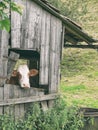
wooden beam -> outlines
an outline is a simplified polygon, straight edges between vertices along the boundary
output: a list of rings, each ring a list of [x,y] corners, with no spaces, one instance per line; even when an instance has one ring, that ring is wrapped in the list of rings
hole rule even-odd
[[[98,117],[98,112],[85,112],[84,115],[84,117]]]
[[[64,40],[69,42],[73,44],[77,44],[78,42],[79,41],[75,40],[76,39],[70,36],[66,35],[65,36]]]
[[[94,49],[98,49],[98,45],[77,45],[65,44],[64,47],[67,48],[89,48]]]
[[[44,95],[34,96],[26,97],[13,99],[9,99],[1,101],[0,102],[0,106],[5,106],[19,104],[27,103],[36,102],[43,101],[56,99],[59,95],[60,94],[55,93],[53,94]]]

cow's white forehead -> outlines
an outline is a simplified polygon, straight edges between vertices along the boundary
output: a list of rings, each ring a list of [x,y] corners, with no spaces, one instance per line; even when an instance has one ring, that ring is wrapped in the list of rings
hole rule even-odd
[[[21,73],[19,74],[25,74],[29,73],[29,69],[27,65],[19,65],[18,69],[16,70],[19,72]]]

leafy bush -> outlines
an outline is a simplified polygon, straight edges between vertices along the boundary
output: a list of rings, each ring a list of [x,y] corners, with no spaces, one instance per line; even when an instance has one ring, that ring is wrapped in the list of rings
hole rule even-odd
[[[9,0],[1,0],[0,3],[0,29],[4,30],[2,29],[4,29],[9,32],[10,30],[10,21],[9,16],[10,18],[9,13],[9,8],[13,11],[14,11],[20,14],[22,13],[22,9],[21,5],[17,4],[16,3]]]
[[[70,107],[66,106],[66,104],[64,100],[60,99],[58,99],[55,103],[54,107],[44,112],[41,110],[40,105],[36,103],[32,106],[30,107],[28,112],[25,118],[25,119],[14,122],[14,118],[7,115],[1,116],[0,117],[0,130],[79,130],[82,126],[83,128],[83,117],[81,113],[79,113],[78,109],[75,107]]]

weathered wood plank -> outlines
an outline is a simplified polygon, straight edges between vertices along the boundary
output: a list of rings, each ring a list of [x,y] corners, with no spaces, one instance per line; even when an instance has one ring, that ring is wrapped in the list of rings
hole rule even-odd
[[[0,86],[4,86],[3,85],[5,82],[7,78],[7,67],[8,59],[7,58],[4,58],[0,59]]]
[[[43,11],[42,18],[42,22],[41,37],[41,42],[40,57],[40,73],[39,84],[43,85],[47,85],[48,83],[48,79],[49,79],[48,75],[49,71],[49,49],[50,35],[50,18],[51,18],[49,13],[48,13],[45,11]]]
[[[0,70],[0,76],[4,75],[3,74],[2,67],[2,59],[0,59],[0,68],[1,72]]]
[[[14,97],[14,85],[8,84],[5,86],[9,87],[9,99],[13,99]],[[15,104],[11,104],[13,105],[10,105],[9,114],[10,115],[14,117],[15,117]]]
[[[22,103],[24,104],[20,104],[20,113],[21,117],[24,117],[28,108],[30,105],[30,103]],[[26,90],[22,91],[25,93],[23,93],[23,97],[29,97],[30,96],[30,92],[29,88],[26,92]]]
[[[56,52],[55,48],[56,50],[56,30],[57,32],[56,27],[56,18],[52,16],[51,17],[51,35],[50,40],[51,38],[50,45],[50,53],[49,51],[50,55],[50,60],[49,58],[50,62],[49,67],[50,68],[49,73],[49,93],[52,93],[58,90],[55,89],[56,86],[55,85],[55,71],[56,63],[54,62],[58,59],[55,59],[56,57],[55,58]]]
[[[46,15],[44,10],[43,12],[42,19],[42,23],[41,21],[42,25],[41,32],[41,47],[40,54],[41,52],[40,57],[40,73],[39,84],[43,84],[41,83],[45,84],[41,81],[45,80],[44,77],[44,70],[43,66],[44,64],[45,52],[44,48],[45,44],[45,29]]]
[[[4,100],[2,101],[9,99],[9,84],[8,86],[4,85]],[[9,106],[4,106],[4,114],[9,114],[10,111],[9,108],[10,110]]]
[[[37,4],[30,0],[27,1],[27,7],[26,5],[27,11],[26,9],[28,19],[26,20],[27,24],[26,22],[27,26],[26,34],[27,32],[27,37],[25,37],[26,41],[26,44],[29,46],[27,47],[31,49],[35,49],[39,50],[40,41],[41,29],[41,10],[42,10],[40,6],[37,5]]]
[[[20,48],[21,40],[21,18],[22,16],[18,13],[14,11],[11,11],[11,47],[14,48]],[[16,2],[18,3],[16,4],[21,4],[21,0],[10,0]]]
[[[62,25],[62,32],[61,37],[61,41],[60,54],[60,58],[62,61],[62,54],[63,50],[62,52],[64,45],[65,40],[64,42],[65,29],[65,27],[66,26]]]
[[[53,108],[54,104],[54,100],[49,100],[48,102],[48,106],[49,108]]]
[[[2,64],[3,76],[6,77],[7,75],[7,69],[8,59],[4,58],[2,60]]]
[[[33,96],[20,98],[12,99],[7,99],[3,101],[0,102],[0,106],[5,106],[13,104],[20,104],[33,102],[37,102],[41,101],[50,100],[56,99],[59,95],[57,93],[53,93],[53,94],[44,95],[40,96],[41,95],[37,96]]]
[[[49,51],[50,55],[49,54],[50,58],[49,61],[50,59],[49,69],[50,67],[49,74],[49,93],[53,93],[58,91],[58,83],[57,85],[58,80],[58,76],[57,76],[59,72],[58,68],[59,64],[58,65],[58,60],[60,56],[59,53],[60,53],[58,49],[58,44],[60,44],[59,41],[61,40],[59,35],[58,34],[58,27],[59,25],[57,23],[58,19],[53,16],[51,16],[51,31],[50,35],[51,33],[50,40],[51,38],[50,43],[50,53]],[[49,100],[48,103],[49,108],[53,107],[54,103],[54,102],[53,100]]]
[[[24,0],[11,0],[13,1],[20,5],[21,5],[22,9],[22,15],[19,14],[19,13],[12,11],[11,12],[11,48],[25,48],[24,45],[25,47],[24,40],[24,31],[25,31],[24,27],[26,27],[26,2],[28,1]]]
[[[8,47],[9,37],[9,33],[4,30],[0,30],[0,58],[3,58],[3,55],[8,55]]]
[[[19,119],[20,118],[24,117],[24,112],[25,114],[24,109],[24,104],[15,104],[15,111],[14,116],[15,114],[15,120]],[[14,86],[14,98],[20,99],[20,98],[24,96],[24,92],[23,89],[20,88],[20,86]]]
[[[10,54],[8,58],[8,65],[7,70],[8,70],[7,74],[8,74],[7,78],[9,79],[11,75],[16,63],[19,58],[19,54],[18,54],[14,52],[10,52]]]
[[[20,37],[21,33],[20,35],[20,29],[14,29],[12,30],[11,31],[11,38],[12,36],[11,41],[11,47],[13,48],[17,48],[15,47],[20,48]],[[18,21],[18,20],[17,19],[17,21]]]
[[[56,18],[53,16],[51,18],[51,34],[50,49],[50,62],[49,67],[50,65],[49,78],[49,93],[57,92],[58,90],[58,81],[60,77],[59,76],[60,72],[59,68],[60,70],[60,51],[61,37],[62,25],[61,21]]]
[[[27,40],[28,36],[27,38],[28,35],[27,30],[28,27],[27,26],[28,23],[27,22],[28,17],[26,9],[26,5],[28,0],[19,0],[23,7],[23,9],[21,17],[21,39],[20,48],[25,49],[29,48],[28,47],[27,43],[28,39]],[[25,39],[25,37],[26,37],[26,38]]]
[[[41,103],[42,109],[43,111],[47,111],[48,110],[48,106],[47,101],[42,101]]]
[[[11,47],[14,48],[21,48],[25,49],[29,48],[31,49],[35,49],[39,50],[40,45],[41,25],[41,10],[42,10],[40,6],[37,5],[37,4],[30,0],[24,0],[26,1],[18,0],[14,0],[14,1],[23,6],[23,10],[22,15],[19,14],[15,12],[11,12],[11,25],[12,23],[11,32]]]
[[[3,96],[4,87],[0,87],[0,101],[3,101],[3,98],[4,94]],[[0,106],[0,115],[4,114],[3,113],[3,106]]]
[[[7,59],[2,56],[7,55],[8,55],[8,46],[9,36],[8,32],[4,31],[6,30],[1,30],[3,31],[0,31],[0,86],[2,86],[5,79],[7,75],[7,65],[8,59]]]
[[[47,101],[41,101],[41,106],[43,111],[44,111],[48,110],[48,106]],[[44,93],[39,93],[40,96],[44,95]]]
[[[15,99],[21,101],[21,99],[28,98],[29,100],[29,96],[32,97],[32,96],[35,97],[40,95],[44,95],[44,93],[43,89],[32,88],[28,89],[23,89],[19,86],[15,85],[5,84],[4,87],[4,100],[1,100],[0,102],[4,102],[9,100],[13,100]],[[32,102],[33,101],[29,102],[31,101],[27,102],[16,103],[14,102],[10,104],[4,106],[4,114],[5,113],[9,114],[15,117],[15,121],[16,120],[19,118],[23,118],[25,115],[25,113],[27,109],[30,105]],[[0,106],[0,108],[3,108],[3,106]],[[1,113],[3,110],[3,109],[1,109]]]
[[[12,52],[11,52],[9,56],[9,57],[5,55],[4,55],[2,59],[0,59],[0,64],[1,62],[0,67],[1,72],[0,75],[0,86],[3,86],[6,80],[10,78],[15,65],[19,57],[19,54]]]
[[[60,84],[60,61],[61,55],[60,51],[61,53],[62,39],[62,22],[59,20],[57,20],[56,28],[57,28],[56,38],[57,36],[56,41],[56,59],[55,57],[56,61],[56,63],[55,61],[56,65],[55,71],[56,69],[55,73],[56,71],[55,75],[56,79],[55,78],[56,84],[56,88],[58,92],[59,82]]]

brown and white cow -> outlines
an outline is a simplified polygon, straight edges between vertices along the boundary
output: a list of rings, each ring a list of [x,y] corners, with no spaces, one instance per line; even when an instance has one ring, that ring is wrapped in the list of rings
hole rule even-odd
[[[13,71],[12,75],[10,79],[11,80],[7,80],[7,83],[12,84],[19,85],[23,88],[30,88],[30,84],[29,77],[32,76],[36,76],[38,74],[38,70],[34,69],[29,70],[28,66],[26,65],[19,65],[18,69]]]

